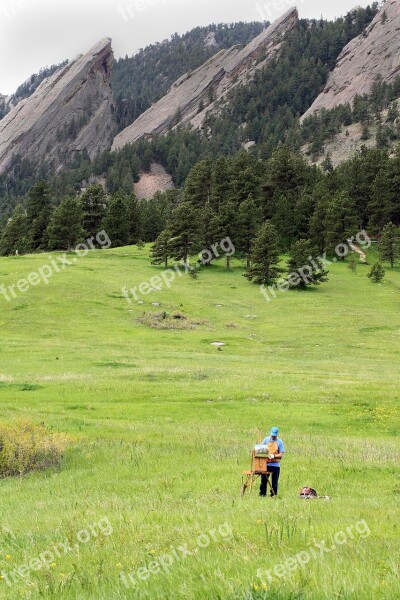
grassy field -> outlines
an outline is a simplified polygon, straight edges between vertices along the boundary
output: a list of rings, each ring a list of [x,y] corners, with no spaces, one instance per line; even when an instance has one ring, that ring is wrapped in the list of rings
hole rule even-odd
[[[354,599],[399,598],[399,504],[400,496],[399,457],[400,270],[389,271],[383,285],[374,285],[367,277],[368,266],[360,266],[354,275],[343,262],[330,267],[330,282],[313,291],[283,293],[268,304],[257,288],[242,277],[242,267],[234,261],[232,273],[225,273],[222,263],[200,273],[199,279],[177,278],[170,290],[157,291],[130,305],[122,295],[122,286],[134,287],[162,272],[149,264],[148,249],[127,248],[93,253],[9,302],[0,295],[0,396],[3,422],[27,417],[73,437],[61,468],[1,481],[0,598],[148,599]],[[241,477],[259,429],[265,434],[272,425],[279,425],[286,448],[278,499],[240,496]],[[0,283],[10,286],[51,260],[46,254],[19,258],[0,259]],[[180,312],[200,324],[193,329],[155,329],[137,321],[143,312]],[[299,489],[306,484],[332,499],[311,501],[298,500]],[[227,344],[220,350],[210,345],[217,340]]]

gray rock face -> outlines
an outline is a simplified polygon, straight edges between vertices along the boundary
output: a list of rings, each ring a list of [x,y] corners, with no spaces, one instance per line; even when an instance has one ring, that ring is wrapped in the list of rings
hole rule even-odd
[[[91,158],[103,151],[110,148],[115,131],[112,114],[114,103],[110,80],[113,57],[110,38],[105,38],[98,43],[86,54],[78,57],[48,79],[44,80],[32,96],[22,101],[0,121],[0,173],[7,171],[16,157],[27,159],[36,166],[45,163],[55,168],[60,168],[77,153],[87,151]]]
[[[344,49],[338,59],[337,65],[331,74],[324,90],[305,114],[302,119],[324,108],[329,110],[341,104],[352,103],[356,95],[369,93],[372,85],[377,76],[381,75],[385,81],[392,82],[400,72],[400,0],[387,0],[372,22],[361,35],[350,42]]]
[[[273,24],[243,48],[237,46],[230,49],[221,51],[196,70],[183,76],[173,84],[168,94],[144,113],[130,126],[124,130],[115,138],[112,149],[117,150],[144,137],[149,138],[156,134],[163,135],[170,129],[180,124],[191,124],[194,128],[199,129],[203,126],[207,113],[216,111],[216,101],[223,100],[228,91],[252,75],[267,62],[277,56],[281,47],[284,35],[294,27],[298,19],[298,13],[296,8],[292,8]]]

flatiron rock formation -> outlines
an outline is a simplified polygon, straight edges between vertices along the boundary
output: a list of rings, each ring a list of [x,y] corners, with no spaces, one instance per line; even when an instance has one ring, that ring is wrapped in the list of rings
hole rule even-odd
[[[361,95],[370,92],[373,83],[377,76],[382,76],[385,81],[392,82],[400,73],[400,0],[388,0],[377,14],[371,23],[362,34],[350,42],[344,49],[338,59],[337,65],[331,74],[324,90],[305,114],[302,119],[321,109],[331,109],[341,104],[352,103],[357,94]]]
[[[8,171],[16,158],[27,159],[34,165],[47,164],[57,169],[63,166],[77,153],[87,152],[91,159],[101,152],[110,148],[115,132],[113,121],[113,97],[110,80],[113,57],[110,38],[106,38],[97,43],[87,54],[79,56],[49,78],[43,81],[36,91],[28,98],[23,100],[0,121],[0,173]]]
[[[154,135],[167,133],[170,129],[180,124],[190,124],[195,128],[200,129],[203,125],[207,113],[217,110],[215,104],[223,99],[227,92],[247,78],[252,76],[256,70],[278,55],[284,38],[285,34],[294,28],[298,20],[298,13],[296,8],[292,8],[266,30],[244,47],[237,46],[227,50],[222,50],[196,70],[183,76],[173,84],[168,94],[144,113],[130,126],[121,132],[115,139],[113,145],[113,150],[117,150],[143,137],[150,138]]]

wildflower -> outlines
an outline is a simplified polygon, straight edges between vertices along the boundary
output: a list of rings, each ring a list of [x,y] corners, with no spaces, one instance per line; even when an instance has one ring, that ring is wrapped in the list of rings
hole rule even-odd
[[[245,561],[249,561],[249,557],[248,556],[244,556],[243,558]]]
[[[6,560],[10,560],[11,559],[11,555],[8,554],[5,556]]]
[[[149,552],[150,554],[154,556],[156,554],[156,550],[155,549],[151,549]]]
[[[51,568],[54,568],[58,565],[54,562],[52,563],[51,564]]]
[[[253,584],[253,587],[254,591],[258,591],[259,590],[259,586],[257,584]]]
[[[117,563],[116,566],[118,568],[122,568],[122,564],[121,563]]]
[[[267,590],[267,585],[264,581],[262,584],[262,588],[263,590]]]

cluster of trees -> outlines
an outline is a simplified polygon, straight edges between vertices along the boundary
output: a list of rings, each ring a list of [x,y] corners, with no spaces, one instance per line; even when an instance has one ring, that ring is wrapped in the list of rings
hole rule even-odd
[[[187,263],[190,256],[219,243],[224,238],[230,238],[238,254],[246,257],[248,278],[270,283],[279,273],[279,255],[283,252],[290,252],[292,256],[289,268],[295,270],[299,264],[308,264],[310,256],[315,257],[324,252],[334,254],[336,247],[366,228],[370,233],[381,237],[381,256],[393,264],[399,255],[400,197],[400,147],[392,160],[385,151],[365,149],[354,158],[335,170],[325,172],[307,163],[304,158],[284,147],[275,151],[269,161],[261,161],[242,151],[231,158],[220,157],[215,162],[208,158],[198,163],[189,173],[178,206],[173,210],[165,228],[155,242],[151,255],[153,263],[168,265],[169,258]],[[322,265],[317,265],[312,283],[320,282],[326,276]],[[230,266],[230,257],[226,257],[228,270]]]
[[[122,130],[135,120],[156,101],[165,95],[170,87],[179,77],[199,67],[220,50],[239,44],[245,45],[262,32],[264,24],[258,22],[246,23],[240,22],[233,24],[221,24],[204,27],[198,27],[183,35],[174,34],[170,40],[155,44],[140,50],[135,56],[122,58],[114,63],[112,77],[114,95],[116,99],[116,117],[118,129]],[[214,33],[216,45],[204,43],[209,33]]]
[[[50,187],[46,181],[39,181],[31,189],[26,207],[19,204],[6,224],[2,233],[0,243],[0,255],[8,255],[57,249],[70,251],[80,242],[93,238],[103,229],[108,233],[114,247],[138,243],[142,239],[149,241],[154,241],[165,226],[171,212],[177,201],[177,192],[173,190],[162,194],[157,194],[151,201],[139,202],[133,193],[127,195],[122,189],[109,197],[100,184],[91,185],[79,196],[69,196],[56,205],[52,196]]]
[[[302,143],[310,143],[310,153],[315,160],[323,153],[325,142],[331,139],[341,131],[343,127],[347,127],[354,123],[362,123],[362,139],[366,141],[371,137],[371,125],[377,126],[376,138],[377,148],[386,148],[400,140],[400,114],[398,102],[400,95],[400,75],[391,83],[385,83],[380,75],[375,81],[369,94],[356,96],[352,105],[345,104],[330,110],[323,109],[319,113],[310,116],[304,120],[301,130],[302,136]]]
[[[249,280],[270,285],[282,277],[281,254],[288,253],[290,257],[287,267],[289,287],[316,285],[327,280],[327,273],[318,257],[325,252],[334,256],[335,248],[364,229],[378,237],[380,258],[394,267],[400,257],[400,146],[392,159],[385,150],[364,148],[359,154],[336,169],[326,170],[308,164],[304,157],[283,146],[275,151],[268,160],[262,161],[243,150],[231,157],[207,158],[198,162],[191,170],[182,189],[158,193],[150,200],[138,201],[134,194],[121,188],[109,195],[100,184],[90,185],[83,193],[69,196],[57,204],[46,181],[39,181],[31,188],[26,206],[18,205],[1,236],[0,253],[6,255],[51,249],[70,250],[81,241],[95,237],[104,228],[115,247],[154,241],[151,253],[152,263],[167,266],[170,259],[188,264],[190,257],[219,246],[228,237],[238,256],[246,262],[246,276]],[[371,270],[371,279],[379,282],[384,275],[384,267],[380,263]],[[216,255],[206,251],[203,256],[204,266],[209,266]],[[308,265],[307,278],[289,277]],[[226,269],[230,271],[231,255],[226,253]]]

